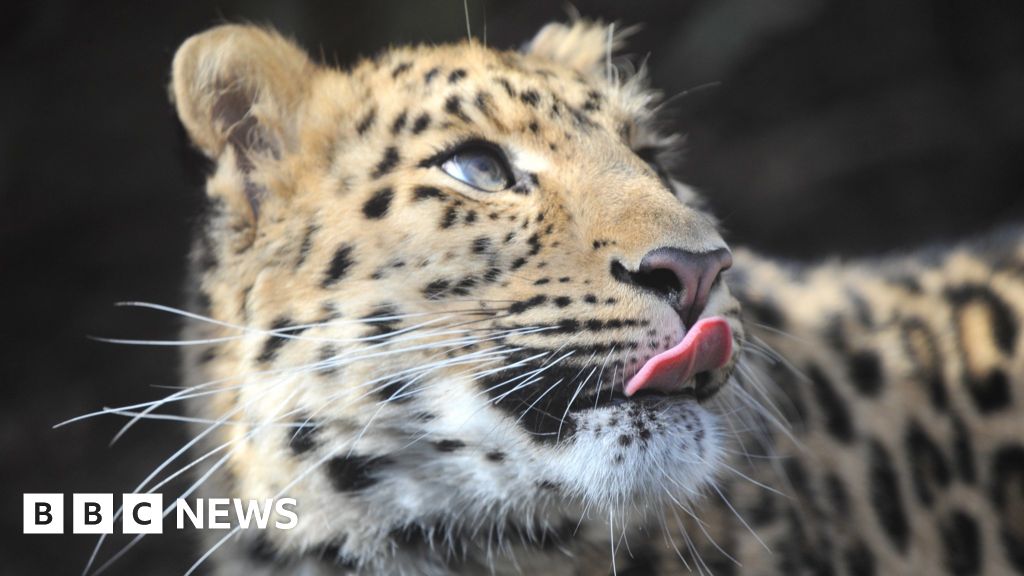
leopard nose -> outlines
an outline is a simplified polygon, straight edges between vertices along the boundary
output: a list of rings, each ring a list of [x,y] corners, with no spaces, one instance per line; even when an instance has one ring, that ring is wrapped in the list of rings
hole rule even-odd
[[[732,266],[731,252],[724,248],[702,253],[693,252],[671,247],[661,247],[647,253],[642,259],[636,272],[617,270],[613,262],[613,275],[622,280],[654,293],[669,301],[687,326],[692,326],[700,316],[706,306],[711,289],[722,272]]]

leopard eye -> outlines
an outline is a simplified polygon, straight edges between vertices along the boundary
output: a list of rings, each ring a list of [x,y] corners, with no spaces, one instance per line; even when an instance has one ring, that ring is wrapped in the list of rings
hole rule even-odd
[[[451,177],[472,187],[485,192],[497,192],[507,189],[512,185],[514,180],[505,158],[500,152],[486,145],[472,145],[460,148],[441,163],[441,169]]]

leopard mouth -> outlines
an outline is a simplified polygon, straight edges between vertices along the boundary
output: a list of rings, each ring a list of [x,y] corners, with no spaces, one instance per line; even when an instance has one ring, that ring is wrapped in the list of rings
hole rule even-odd
[[[631,395],[627,395],[621,388],[605,390],[601,392],[578,400],[571,409],[569,413],[577,413],[589,410],[596,410],[612,408],[627,408],[631,406],[645,406],[654,408],[671,403],[700,403],[707,399],[698,396],[696,386],[684,386],[677,390],[669,391],[650,389],[641,390]],[[710,377],[711,373],[700,373],[700,377]]]
[[[713,396],[727,376],[726,371],[720,370],[728,364],[732,356],[732,333],[725,318],[714,316],[697,321],[687,332],[679,343],[647,360],[623,386],[597,392],[581,402],[581,409],[609,407],[632,403],[649,405],[667,402],[701,402]]]
[[[707,377],[698,377],[704,373],[709,373],[727,365],[732,356],[732,332],[727,321],[719,316],[712,316],[698,321],[691,326],[679,343],[647,360],[625,385],[624,392],[627,397],[645,390],[654,390],[671,393],[690,388],[702,388]]]

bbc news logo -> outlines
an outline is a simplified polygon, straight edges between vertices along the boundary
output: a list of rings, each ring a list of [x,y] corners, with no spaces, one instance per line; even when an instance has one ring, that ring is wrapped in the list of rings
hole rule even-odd
[[[186,528],[225,530],[234,528],[266,530],[274,517],[273,528],[289,531],[297,525],[298,517],[295,511],[296,501],[292,498],[253,500],[221,498],[197,499],[192,504],[180,498],[175,501],[175,527],[179,530]],[[71,520],[72,534],[110,534],[114,532],[115,517],[118,516],[113,494],[77,493],[72,495]],[[64,493],[28,493],[23,495],[23,534],[63,534],[65,526]],[[120,518],[121,534],[162,534],[164,521],[163,494],[123,494]]]

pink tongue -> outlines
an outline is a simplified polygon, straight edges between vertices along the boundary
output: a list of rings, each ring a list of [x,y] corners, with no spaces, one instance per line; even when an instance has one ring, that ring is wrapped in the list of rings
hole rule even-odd
[[[722,367],[730,359],[732,343],[731,331],[726,321],[720,317],[712,317],[698,321],[686,334],[680,343],[672,348],[653,357],[630,379],[625,388],[625,396],[631,396],[641,390],[656,390],[666,392],[671,392],[681,389],[684,383],[698,373]]]

